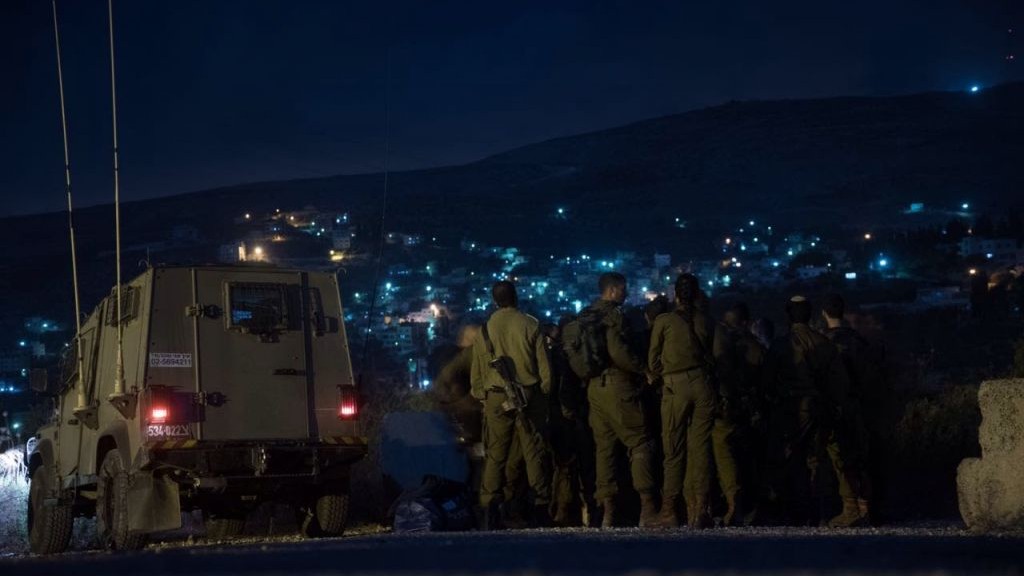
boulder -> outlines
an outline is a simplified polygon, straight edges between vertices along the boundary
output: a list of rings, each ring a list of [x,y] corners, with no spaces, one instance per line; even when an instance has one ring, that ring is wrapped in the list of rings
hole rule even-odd
[[[979,390],[979,405],[982,415],[979,437],[983,456],[963,460],[958,468],[957,483],[960,513],[968,527],[975,531],[1024,529],[1024,379],[984,381]]]

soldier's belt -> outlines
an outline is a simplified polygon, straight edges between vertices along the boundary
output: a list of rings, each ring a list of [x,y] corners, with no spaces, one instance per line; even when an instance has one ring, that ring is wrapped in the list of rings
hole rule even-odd
[[[665,383],[671,384],[688,381],[688,377],[691,373],[702,370],[701,365],[689,368],[662,375],[662,377]]]

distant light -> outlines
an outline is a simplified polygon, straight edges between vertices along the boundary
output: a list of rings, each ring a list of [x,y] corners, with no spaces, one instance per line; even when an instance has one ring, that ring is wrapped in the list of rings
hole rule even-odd
[[[48,329],[49,327],[49,323],[45,322],[42,324],[42,328],[44,329]]]
[[[811,247],[815,247],[816,246],[816,242],[811,242],[810,245]]]
[[[972,85],[970,88],[970,92],[972,93],[976,93],[980,91],[980,86],[976,85]]]
[[[564,215],[565,211],[564,208],[559,207],[557,210],[557,214],[560,215]]]
[[[549,317],[550,318],[552,314],[551,311],[545,311],[545,317]]]
[[[969,203],[965,203],[967,202],[961,204],[961,209],[965,211],[969,209]]]
[[[749,222],[749,226],[753,226],[755,225],[755,221],[754,220],[750,220]]]
[[[858,277],[856,272],[848,272],[846,273],[845,274],[845,278],[848,280],[854,280]]]
[[[871,233],[865,233],[864,235],[864,239],[867,240],[871,240],[872,238],[872,237]]]
[[[780,263],[777,261],[773,261],[772,263],[772,267],[779,267]]]
[[[582,301],[578,300],[574,300],[572,304],[576,313],[579,313],[582,309],[583,306]]]
[[[978,273],[977,269],[973,268],[972,268],[968,270],[968,274],[972,276],[976,275]]]
[[[426,291],[428,292],[432,291],[432,286],[428,285],[426,287]]]
[[[22,425],[18,422],[16,422],[12,424],[12,428],[15,430],[19,429],[21,426]]]
[[[730,239],[732,238],[726,238],[725,240],[725,244],[730,245],[732,240]]]
[[[745,244],[741,244],[740,249],[742,251],[746,251],[746,247]]]
[[[391,290],[392,288],[392,283],[388,282],[385,286],[387,290]]]
[[[711,280],[710,280],[708,281],[707,282],[708,286],[713,286],[714,284],[715,283]]]
[[[22,340],[18,343],[20,347],[24,347],[27,346],[27,342],[23,340]]]
[[[994,255],[992,254],[994,253],[986,253],[986,259],[992,259]]]
[[[886,258],[882,258],[878,260],[879,267],[884,268],[888,266],[888,261]]]
[[[742,263],[740,262],[736,262],[735,265],[737,267],[742,267]]]
[[[788,256],[793,256],[794,254],[793,250],[792,249],[790,249],[786,251]]]
[[[753,243],[754,241],[755,243],[759,241],[759,238],[758,237],[754,237],[753,239]]]
[[[431,383],[432,382],[428,379],[423,379],[421,382],[421,387],[426,388],[430,387]]]
[[[244,215],[245,219],[249,219],[251,218],[251,214],[247,213]]]

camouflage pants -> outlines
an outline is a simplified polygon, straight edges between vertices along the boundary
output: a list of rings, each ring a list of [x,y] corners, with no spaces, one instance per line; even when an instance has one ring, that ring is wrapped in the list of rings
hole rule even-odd
[[[493,501],[503,499],[506,486],[506,470],[514,438],[518,440],[525,462],[528,481],[533,490],[536,504],[547,504],[551,497],[551,476],[549,470],[549,459],[543,435],[545,430],[548,400],[545,395],[528,388],[529,403],[520,414],[506,413],[501,407],[506,398],[502,393],[489,392],[484,403],[484,434],[485,460],[480,492],[480,506],[487,508]]]
[[[710,489],[711,475],[711,437],[713,425],[714,394],[705,373],[699,369],[665,376],[661,406],[664,459],[664,476],[663,497],[677,496],[682,492],[687,502],[692,498],[707,498]]]
[[[596,482],[595,498],[599,501],[617,496],[619,489],[616,480],[615,459],[616,442],[621,442],[628,451],[634,488],[641,493],[651,493],[655,490],[652,459],[653,447],[646,426],[644,414],[640,401],[640,389],[630,381],[614,381],[604,382],[600,379],[595,379],[588,385],[588,399],[590,406],[589,423],[594,437]]]

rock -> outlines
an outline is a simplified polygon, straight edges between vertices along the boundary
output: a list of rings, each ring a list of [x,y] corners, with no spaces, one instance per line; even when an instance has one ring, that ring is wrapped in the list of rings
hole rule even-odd
[[[982,457],[963,460],[958,468],[957,483],[960,512],[968,527],[976,531],[1024,529],[1024,379],[984,381],[979,390],[979,404],[982,414],[982,421],[979,431]]]

